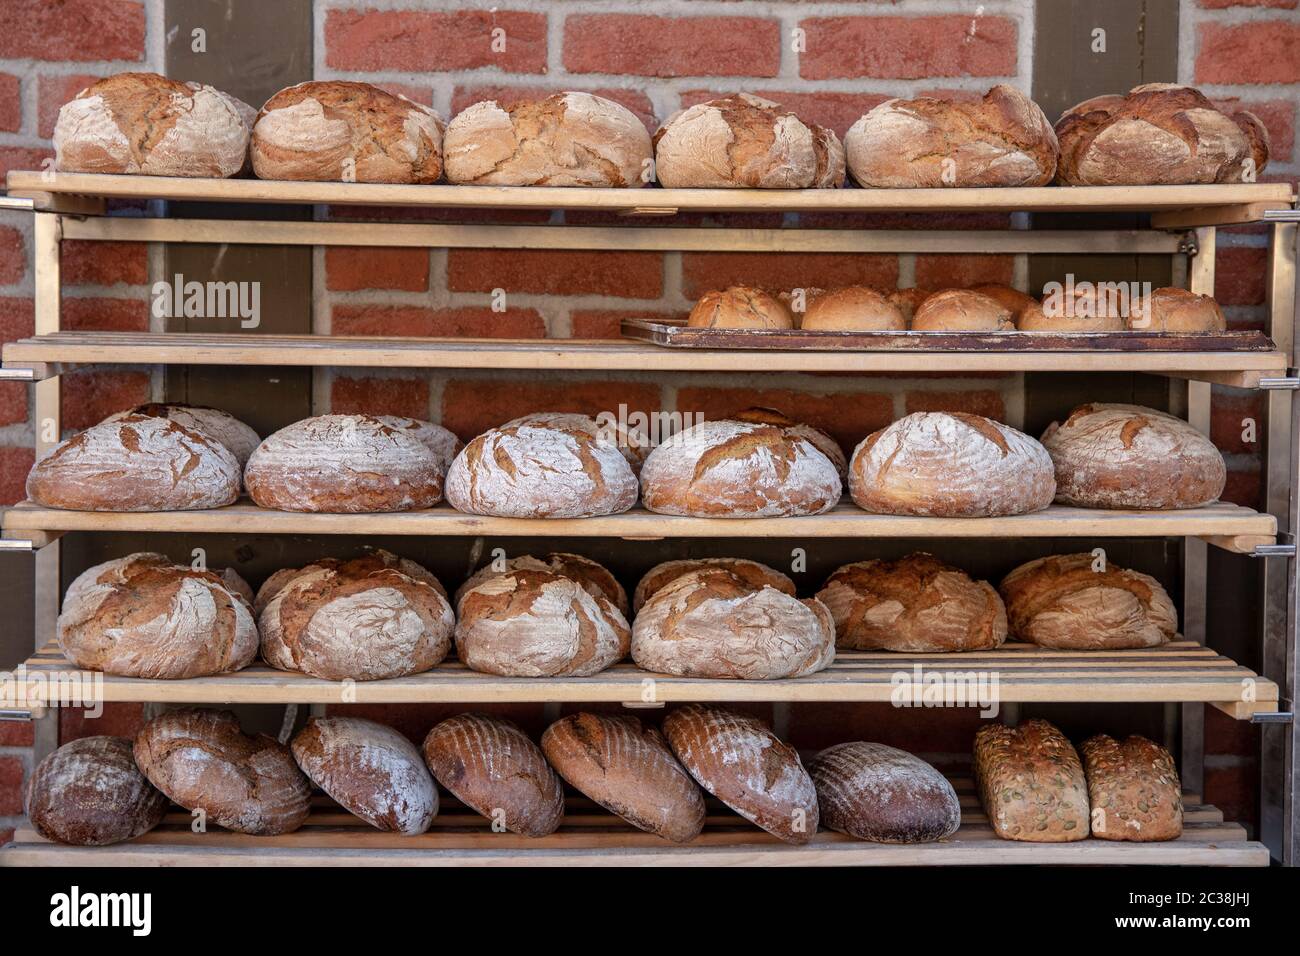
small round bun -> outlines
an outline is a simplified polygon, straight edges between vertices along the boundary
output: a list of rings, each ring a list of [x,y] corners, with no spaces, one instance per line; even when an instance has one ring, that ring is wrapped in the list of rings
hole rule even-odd
[[[819,752],[807,765],[816,788],[821,822],[828,828],[867,841],[891,844],[930,843],[953,835],[961,824],[961,806],[952,784],[931,765],[911,754],[879,743],[851,742],[838,744]]]
[[[697,570],[721,569],[730,572],[755,591],[768,586],[794,598],[796,592],[795,585],[787,575],[758,562],[740,558],[699,558],[668,561],[655,566],[645,573],[636,586],[633,599],[633,610],[638,613],[647,601],[662,588],[678,578]]]
[[[907,327],[907,321],[902,309],[877,290],[861,286],[850,286],[825,293],[810,300],[800,322],[800,328],[807,331],[904,331]]]
[[[508,559],[500,569],[493,562],[479,569],[456,590],[454,603],[458,606],[464,594],[491,576],[517,570],[532,570],[545,571],[567,577],[582,585],[592,596],[606,599],[615,605],[622,614],[627,615],[629,608],[626,591],[609,570],[599,563],[580,555],[558,552],[552,552],[539,558],[531,555],[526,555]]]
[[[177,422],[187,428],[204,434],[215,439],[232,452],[242,469],[261,440],[253,429],[227,412],[214,408],[177,403],[147,403],[108,417],[105,422],[117,421],[129,416],[136,415],[162,418]]]
[[[1012,313],[995,298],[968,289],[951,289],[932,294],[918,306],[912,318],[911,327],[913,331],[985,332],[1011,331],[1015,329]]]
[[[132,839],[156,827],[166,812],[168,800],[137,768],[130,738],[94,735],[71,741],[44,758],[33,772],[25,790],[24,811],[36,832],[46,839],[65,844],[83,846],[104,846]]]
[[[1140,299],[1130,313],[1128,327],[1136,331],[1157,332],[1224,332],[1227,328],[1226,318],[1219,305],[1212,296],[1194,293],[1180,288],[1167,287],[1154,290],[1150,296]]]
[[[761,290],[745,287],[733,287],[725,290],[708,292],[697,301],[688,318],[687,327],[699,328],[752,329],[793,329],[795,325],[793,317],[787,307],[778,299]]]

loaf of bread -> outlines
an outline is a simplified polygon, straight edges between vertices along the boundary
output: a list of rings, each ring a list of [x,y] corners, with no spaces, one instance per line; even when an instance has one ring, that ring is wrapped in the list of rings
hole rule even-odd
[[[268,99],[257,116],[251,139],[251,160],[257,177],[272,180],[338,181],[366,183],[426,184],[436,182],[442,174],[443,121],[433,109],[366,83],[334,80],[305,82],[281,90]]]
[[[760,188],[835,188],[843,185],[845,174],[845,151],[834,132],[802,120],[778,104],[745,92],[691,106],[670,116],[654,135],[657,180],[665,187]]]
[[[1060,147],[1057,181],[1070,185],[1120,185],[1221,183],[1253,181],[1269,162],[1269,137],[1262,123],[1252,114],[1243,110],[1229,115],[1219,109],[1197,89],[1174,84],[1154,83],[1136,87],[1126,95],[1107,95],[1091,98],[1066,111],[1055,125]]]
[[[162,418],[177,422],[189,430],[198,432],[215,439],[227,448],[235,457],[241,470],[261,440],[257,433],[249,426],[228,413],[214,408],[177,403],[147,403],[108,417],[105,422],[117,421],[130,416],[145,416]]]
[[[816,836],[819,814],[816,790],[795,749],[782,743],[760,719],[710,705],[687,704],[667,714],[662,729],[675,755],[697,782],[707,791],[748,820],[787,843],[807,844]]]
[[[391,427],[409,433],[423,443],[433,453],[440,474],[445,475],[451,463],[463,448],[463,444],[454,433],[440,425],[425,421],[401,416],[380,415],[376,419]]]
[[[1128,327],[1133,330],[1152,332],[1224,332],[1227,328],[1226,318],[1217,302],[1212,296],[1194,293],[1181,288],[1165,287],[1156,289],[1148,296],[1139,298],[1132,308],[1128,317]]]
[[[36,461],[27,478],[26,494],[33,502],[47,507],[86,511],[127,512],[196,510],[215,508],[233,503],[239,496],[240,466],[233,454],[215,438],[166,419],[140,415],[129,415],[97,424],[59,443]]]
[[[162,820],[169,802],[145,777],[136,766],[130,738],[108,736],[93,736],[70,741],[45,757],[32,773],[25,789],[23,810],[34,828],[43,838],[68,845],[101,846],[130,840],[152,829]]]
[[[1073,745],[1055,726],[1041,719],[1031,719],[1015,728],[995,723],[985,724],[976,732],[973,769],[982,804],[995,833],[1003,839],[1048,843],[1071,842],[1088,838],[1090,825],[1088,791],[1083,769]]]
[[[509,719],[467,712],[442,721],[429,732],[423,744],[423,756],[436,781],[472,810],[492,820],[494,832],[507,831],[526,836],[543,837],[559,828],[564,812],[564,796],[560,779],[545,759],[540,748]]]
[[[635,588],[633,599],[633,610],[638,614],[646,602],[662,588],[676,579],[696,570],[720,569],[728,571],[754,590],[760,590],[765,587],[772,588],[792,597],[796,594],[795,584],[788,576],[768,566],[755,561],[739,558],[695,558],[669,561],[656,565],[644,574]]]
[[[972,287],[970,291],[979,293],[995,300],[1012,314],[1013,321],[1017,319],[1024,311],[1037,305],[1039,301],[1033,296],[1007,285],[988,283]]]
[[[952,784],[930,764],[905,751],[873,742],[848,742],[826,748],[809,761],[808,771],[815,785],[821,823],[831,829],[867,841],[892,844],[930,843],[953,835],[961,824],[961,806]]]
[[[999,83],[977,101],[926,97],[888,100],[872,109],[849,129],[844,142],[850,174],[861,186],[894,188],[933,187],[1007,187],[1040,186],[1050,183],[1056,168],[1058,145],[1052,128],[1041,108],[1017,89]]]
[[[1085,740],[1081,748],[1091,808],[1091,833],[1094,838],[1114,841],[1155,842],[1177,839],[1182,833],[1183,812],[1180,782],[1172,755],[1163,747],[1145,738],[1134,735],[1120,741],[1104,734]]]
[[[409,740],[391,728],[369,720],[347,717],[311,717],[293,739],[290,747],[296,762],[311,781],[347,810],[379,830],[414,836],[427,830],[439,807],[437,789],[418,750]]]
[[[670,750],[658,728],[643,726],[637,717],[579,713],[562,718],[549,726],[540,740],[546,759],[571,786],[638,828],[677,843],[689,842],[699,835],[705,822],[705,804],[701,791]]]
[[[1030,437],[996,421],[968,413],[917,412],[869,435],[856,449],[851,459],[849,489],[855,503],[872,513],[950,517],[981,517],[1029,513],[1049,506],[1055,493],[1052,462],[1043,446]]]
[[[931,294],[916,309],[910,322],[913,331],[964,332],[991,332],[1010,331],[1015,329],[1012,313],[997,299],[972,290],[962,289],[951,289]]]
[[[808,304],[800,321],[800,329],[807,331],[906,331],[907,319],[902,308],[879,291],[865,286],[850,286],[816,296]]]
[[[795,325],[793,317],[786,305],[777,298],[761,290],[748,287],[732,287],[724,290],[707,292],[696,302],[688,317],[687,326],[694,328],[748,329],[793,329]]]
[[[584,587],[592,596],[608,600],[626,617],[629,610],[628,597],[623,587],[608,569],[599,563],[580,555],[560,552],[553,552],[539,557],[525,555],[503,561],[499,565],[495,561],[479,569],[464,582],[455,592],[454,603],[458,606],[463,595],[489,577],[517,570],[533,570],[550,572],[572,579]]]
[[[1019,313],[1016,326],[1022,331],[1080,332],[1118,332],[1128,329],[1130,305],[1126,293],[1104,291],[1100,284],[1082,283],[1075,286],[1047,291],[1042,301],[1033,303]]]
[[[444,150],[447,179],[451,183],[506,186],[533,186],[641,187],[652,179],[652,148],[649,133],[636,115],[615,101],[583,92],[563,92],[540,99],[501,104],[493,100],[473,104],[455,116],[445,129]]]
[[[1213,443],[1187,422],[1157,410],[1134,405],[1093,403],[1077,406],[1063,423],[1052,422],[1041,439],[1055,466],[1057,502],[1082,507],[1161,510],[1199,507],[1219,499],[1226,484],[1226,461]]]
[[[133,752],[136,764],[153,785],[174,802],[201,818],[205,826],[217,825],[234,831],[256,835],[277,835],[297,830],[309,815],[311,790],[308,780],[296,764],[289,749],[266,735],[245,736],[233,712],[208,709],[188,709],[166,712],[147,722],[135,736]]]
[[[970,576],[927,553],[915,553],[895,561],[871,560],[846,565],[833,572],[817,595],[834,620],[837,648],[848,650],[885,650],[916,653],[987,650],[1003,645],[1007,635],[1007,615],[1001,598],[988,582],[972,580]]]
[[[754,406],[726,416],[731,420],[782,427],[799,438],[804,438],[831,461],[840,477],[842,482],[847,479],[847,457],[837,441],[824,431],[802,422],[795,421],[776,409]]]
[[[909,326],[914,316],[916,310],[932,293],[928,290],[912,287],[908,288],[895,290],[887,295],[887,299],[899,308]]]

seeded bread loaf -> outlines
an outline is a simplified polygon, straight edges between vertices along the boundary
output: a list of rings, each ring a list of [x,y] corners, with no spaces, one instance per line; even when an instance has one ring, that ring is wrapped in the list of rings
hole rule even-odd
[[[1153,842],[1177,839],[1182,833],[1183,812],[1180,782],[1172,755],[1163,747],[1137,735],[1119,741],[1103,734],[1087,739],[1081,747],[1091,807],[1091,833],[1094,838],[1116,841]]]
[[[1085,840],[1089,834],[1089,811],[1088,790],[1082,766],[1071,742],[1056,728],[1045,720],[1033,719],[1013,728],[1000,724],[985,724],[976,734],[973,766],[977,788],[990,823],[998,837],[1011,840],[1051,843]]]
[[[731,287],[724,290],[706,292],[694,305],[688,317],[687,326],[694,328],[750,329],[794,329],[795,322],[786,305],[777,298],[761,290],[747,287]]]
[[[193,431],[197,431],[215,439],[231,451],[242,469],[261,440],[252,428],[228,413],[214,408],[177,403],[147,403],[110,416],[105,421],[117,421],[130,416],[145,416],[162,418],[174,421]]]
[[[972,332],[994,332],[1015,330],[1015,324],[1012,319],[1012,314],[998,299],[972,290],[962,289],[951,289],[931,294],[916,308],[911,321],[911,328],[915,331]]]
[[[904,751],[878,743],[852,742],[837,744],[818,753],[807,766],[816,789],[820,822],[831,829],[870,842],[897,844],[925,843],[944,839],[957,831],[961,821],[961,807],[950,782],[930,764]]]
[[[697,570],[721,569],[730,572],[755,591],[770,587],[792,597],[796,594],[795,583],[786,575],[758,562],[740,558],[699,558],[668,561],[655,566],[644,574],[635,588],[633,600],[633,610],[638,614],[647,600],[665,586],[680,577]]]

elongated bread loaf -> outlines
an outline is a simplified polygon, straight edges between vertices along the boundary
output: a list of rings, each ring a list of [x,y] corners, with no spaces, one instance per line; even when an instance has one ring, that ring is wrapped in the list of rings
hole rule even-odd
[[[137,768],[130,738],[107,736],[93,736],[70,741],[44,758],[33,772],[25,790],[24,811],[36,831],[46,839],[70,845],[101,846],[130,840],[154,828],[163,818],[169,801]]]
[[[983,725],[976,734],[973,769],[984,809],[996,834],[1004,839],[1050,843],[1078,841],[1089,837],[1089,805],[1087,784],[1079,757],[1069,740],[1055,727],[1042,719],[1032,719],[1015,728],[996,723]]]
[[[878,743],[854,742],[837,744],[818,753],[807,765],[816,789],[821,823],[833,830],[873,842],[896,844],[924,843],[944,839],[957,831],[961,821],[961,807],[954,789],[947,779],[928,763],[904,751]]]
[[[1096,838],[1115,841],[1152,842],[1176,839],[1182,834],[1183,811],[1180,782],[1172,755],[1163,747],[1135,734],[1121,741],[1105,735],[1097,735],[1085,741],[1081,747],[1091,806],[1091,835]]]

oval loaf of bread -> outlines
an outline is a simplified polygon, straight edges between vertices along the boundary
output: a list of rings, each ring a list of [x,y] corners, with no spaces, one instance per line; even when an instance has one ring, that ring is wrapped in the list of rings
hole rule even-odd
[[[1159,332],[1222,332],[1227,330],[1227,319],[1216,300],[1211,296],[1173,287],[1156,288],[1149,296],[1140,298],[1134,305],[1128,319],[1128,327],[1136,331]]]
[[[972,287],[970,291],[978,293],[994,299],[1011,313],[1013,318],[1018,321],[1020,314],[1039,303],[1037,298],[1010,286],[994,283],[987,283]]]
[[[629,611],[628,598],[625,590],[609,570],[595,561],[580,555],[558,552],[553,552],[540,558],[530,555],[507,559],[499,570],[493,562],[479,569],[458,588],[453,602],[458,606],[463,595],[483,581],[495,575],[517,570],[533,570],[551,572],[571,579],[582,585],[592,596],[605,599],[614,604],[625,618]]]
[[[830,460],[843,482],[847,479],[847,457],[837,441],[826,432],[802,422],[795,421],[776,409],[754,406],[729,415],[729,420],[777,426],[784,428],[797,437],[805,439]]]
[[[1089,837],[1090,811],[1085,774],[1074,747],[1060,731],[1045,720],[1031,719],[1014,728],[997,723],[986,723],[976,732],[973,771],[983,806],[995,833],[1003,839],[1050,843],[1079,841]]]
[[[1183,812],[1180,782],[1173,757],[1167,749],[1143,737],[1134,735],[1120,741],[1106,735],[1098,735],[1084,741],[1081,748],[1091,807],[1091,835],[1095,838],[1114,841],[1153,842],[1177,839],[1182,834]]]
[[[925,843],[943,839],[956,832],[961,822],[961,806],[952,784],[930,764],[907,752],[875,742],[847,742],[828,747],[810,760],[807,769],[815,785],[821,823],[833,830],[872,842],[895,844]]]
[[[800,329],[807,331],[906,331],[907,319],[902,308],[878,290],[862,286],[851,286],[816,295],[808,303],[799,323]]]
[[[226,412],[215,408],[177,403],[148,403],[109,416],[104,422],[118,421],[129,416],[147,416],[172,420],[193,431],[197,431],[215,439],[231,451],[242,469],[261,440],[257,433],[248,425]]]
[[[792,597],[796,594],[795,584],[787,575],[758,562],[741,558],[696,558],[669,561],[656,565],[644,574],[635,588],[633,600],[633,609],[637,614],[652,596],[665,586],[680,577],[697,570],[721,569],[730,572],[754,590],[770,587]]]
[[[1114,284],[1109,292],[1101,284],[1081,283],[1070,289],[1046,289],[1042,302],[1034,302],[1021,311],[1017,318],[1017,327],[1022,331],[1089,332],[1118,332],[1128,329],[1132,302],[1121,284]]]
[[[1015,329],[1012,314],[998,299],[972,290],[962,289],[951,289],[931,294],[916,308],[910,325],[913,331],[981,332],[1011,331]]]
[[[463,445],[454,433],[440,425],[425,421],[401,416],[377,415],[378,420],[389,426],[412,435],[424,444],[434,455],[439,473],[445,475],[455,457],[462,450]]]
[[[760,289],[738,286],[719,291],[708,291],[696,301],[687,319],[687,327],[725,329],[794,329],[795,322],[786,305],[777,298]]]

